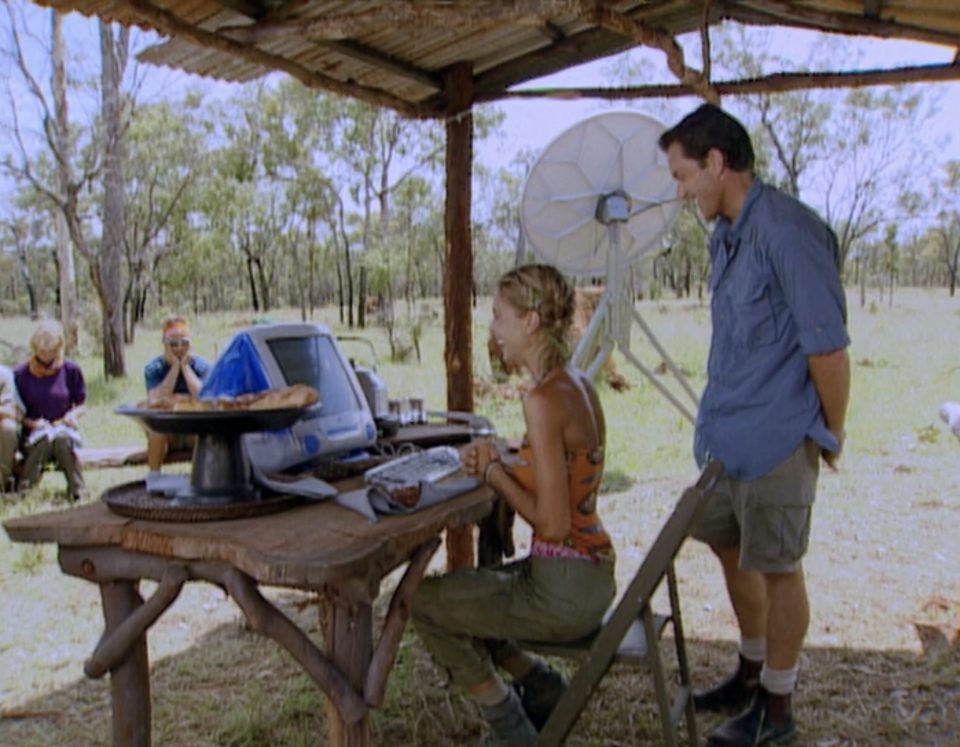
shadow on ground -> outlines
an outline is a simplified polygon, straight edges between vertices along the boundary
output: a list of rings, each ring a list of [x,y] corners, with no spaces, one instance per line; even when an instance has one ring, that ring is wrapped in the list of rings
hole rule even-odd
[[[188,650],[152,663],[154,745],[165,747],[285,747],[326,744],[325,699],[280,646],[237,623],[219,626],[200,636]],[[810,648],[805,651],[800,686],[795,705],[801,731],[794,744],[827,747],[862,745],[960,745],[960,651],[948,648],[923,654],[862,649]],[[450,747],[475,744],[483,728],[472,704],[448,687],[422,650],[414,634],[407,631],[383,708],[374,713],[374,743],[396,747]],[[78,679],[67,686],[3,712],[0,722],[0,743],[8,747],[90,747],[110,744],[109,680]],[[567,742],[571,747],[608,747],[662,743],[649,676],[634,667],[616,663],[598,688]],[[724,675],[736,657],[733,644],[689,639],[688,651],[696,685],[702,686]],[[315,637],[319,637],[317,607],[300,595],[279,595],[278,605]],[[721,722],[720,717],[699,717],[700,737]]]

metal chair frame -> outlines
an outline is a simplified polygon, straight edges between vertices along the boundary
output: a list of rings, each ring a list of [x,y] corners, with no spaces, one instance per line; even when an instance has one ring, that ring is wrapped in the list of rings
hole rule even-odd
[[[706,504],[707,494],[724,470],[722,464],[715,460],[704,469],[695,485],[686,489],[660,531],[626,591],[608,614],[603,626],[594,633],[576,641],[561,643],[521,642],[522,647],[542,654],[580,661],[580,665],[570,680],[569,686],[541,731],[536,745],[543,747],[555,747],[561,744],[573,727],[597,686],[615,661],[633,662],[652,672],[665,746],[678,746],[678,726],[685,715],[687,738],[690,745],[698,744],[696,720],[675,569],[675,559],[695,522]],[[661,640],[668,625],[672,628],[679,679],[675,689],[669,685],[661,650]],[[667,584],[669,613],[659,614],[652,610],[650,601],[665,579]]]

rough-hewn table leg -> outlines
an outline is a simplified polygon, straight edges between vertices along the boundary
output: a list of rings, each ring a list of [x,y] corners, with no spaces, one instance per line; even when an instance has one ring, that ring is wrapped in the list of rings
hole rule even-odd
[[[354,688],[359,692],[363,692],[363,686],[373,653],[373,605],[368,601],[351,599],[332,590],[320,596],[321,621],[327,657]],[[370,747],[370,715],[366,714],[362,719],[351,724],[346,721],[328,697],[327,699],[327,744],[331,747]]]
[[[446,530],[447,571],[459,568],[473,568],[476,564],[476,560],[473,524],[460,527],[451,527]]]
[[[345,598],[334,592],[321,595],[321,603],[326,653],[328,658],[358,692],[362,692],[372,656],[372,603]],[[327,699],[328,744],[332,747],[371,747],[370,719],[368,714],[353,724],[347,723],[337,708]]]
[[[151,701],[147,641],[144,633],[131,647],[127,656],[110,672],[113,736],[112,747],[151,747]],[[121,624],[144,603],[134,580],[103,581],[100,585],[105,622],[105,638],[110,636]]]

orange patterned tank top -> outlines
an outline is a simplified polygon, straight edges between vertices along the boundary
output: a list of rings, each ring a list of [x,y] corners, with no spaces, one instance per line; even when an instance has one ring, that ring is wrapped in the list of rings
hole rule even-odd
[[[615,559],[615,552],[610,538],[603,526],[597,513],[598,496],[604,469],[604,450],[602,446],[595,449],[579,449],[567,452],[567,471],[569,478],[569,487],[571,518],[571,531],[567,538],[559,542],[546,540],[534,533],[530,554],[567,557],[580,557],[595,561]],[[525,443],[519,451],[519,459],[513,466],[513,474],[523,487],[536,496],[536,485],[531,448]]]

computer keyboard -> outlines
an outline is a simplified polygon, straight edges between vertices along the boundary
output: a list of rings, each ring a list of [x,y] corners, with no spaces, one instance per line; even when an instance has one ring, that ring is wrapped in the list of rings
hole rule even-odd
[[[446,446],[439,446],[400,457],[368,470],[364,474],[366,482],[389,489],[407,485],[416,485],[423,482],[435,483],[459,471],[462,466],[458,449]]]

